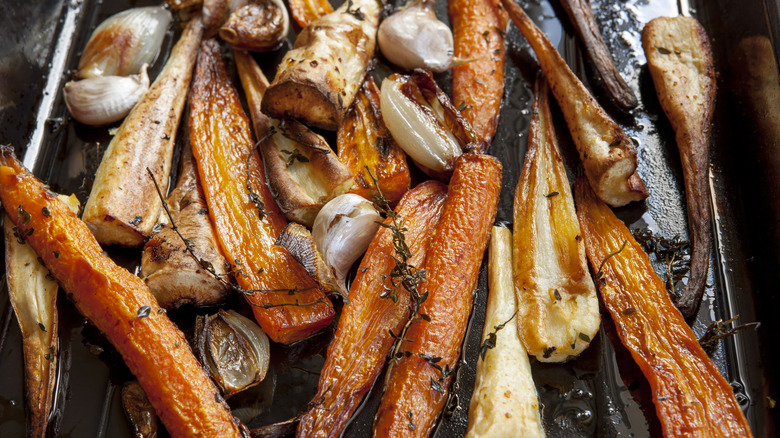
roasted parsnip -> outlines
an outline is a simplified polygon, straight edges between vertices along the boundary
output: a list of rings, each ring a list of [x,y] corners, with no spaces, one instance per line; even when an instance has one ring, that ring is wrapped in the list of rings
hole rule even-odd
[[[480,357],[477,362],[475,388],[470,402],[467,438],[520,436],[541,438],[545,436],[541,421],[537,394],[532,377],[527,353],[518,335],[518,326],[528,322],[519,317],[512,276],[513,264],[512,257],[512,233],[508,228],[493,226],[489,254],[489,290]]]
[[[288,0],[288,5],[290,9],[290,13],[301,29],[307,27],[309,23],[334,11],[328,0]]]
[[[215,40],[207,40],[202,45],[191,93],[190,138],[210,216],[215,228],[222,251],[234,271],[235,279],[253,308],[256,319],[267,335],[276,342],[289,343],[302,339],[330,324],[334,314],[332,305],[323,292],[283,247],[274,244],[286,222],[263,179],[262,163],[254,149],[247,117],[243,111],[237,91],[231,81],[218,44]]]
[[[707,436],[712,437],[752,437],[750,428],[731,387],[699,344],[695,335],[671,300],[662,280],[655,273],[647,255],[626,227],[605,204],[599,201],[585,180],[581,178],[575,188],[578,215],[589,260],[597,276],[601,298],[612,317],[621,340],[641,369],[650,384],[658,418],[665,437]]]
[[[409,293],[403,290],[397,292],[397,302],[389,297],[381,297],[385,288],[393,288],[390,276],[396,264],[392,229],[382,227],[375,235],[361,263],[349,293],[348,300],[343,309],[334,338],[329,347],[312,407],[301,417],[297,437],[338,437],[381,371],[394,340],[392,333],[399,333],[409,312]],[[403,233],[412,256],[406,263],[420,267],[428,250],[431,235],[439,220],[447,189],[440,183],[428,180],[406,193],[399,202],[395,210],[406,229]],[[384,223],[389,226],[393,222],[388,219]]]
[[[97,171],[90,195],[84,209],[83,218],[99,241],[105,245],[141,246],[149,236],[160,215],[162,202],[156,195],[154,186],[146,171],[149,167],[165,194],[167,190],[174,144],[202,33],[201,17],[195,16],[187,25],[179,41],[174,48],[166,65],[149,90],[126,118],[110,142]]]
[[[256,134],[260,138],[259,145],[265,167],[267,182],[279,206],[288,219],[311,227],[318,212],[331,199],[352,189],[355,183],[354,175],[338,158],[322,136],[315,133],[299,122],[291,119],[280,121],[268,118],[261,110],[261,101],[268,87],[267,80],[257,64],[249,54],[235,50],[235,57],[243,87],[246,94]]]
[[[642,43],[659,100],[675,132],[683,170],[688,218],[689,234],[692,245],[691,269],[687,286],[682,294],[674,296],[675,304],[686,317],[692,317],[698,308],[707,280],[712,241],[711,209],[708,177],[710,142],[710,130],[714,113],[716,90],[715,73],[709,41],[703,28],[693,17],[661,17],[651,20],[642,31]]]
[[[529,130],[528,150],[515,193],[513,216],[514,222],[514,278],[518,307],[518,332],[529,354],[544,362],[561,362],[578,355],[586,348],[599,329],[600,323],[598,299],[587,265],[570,186],[560,154],[550,111],[547,84],[541,77],[536,84],[534,92],[534,111]]]
[[[228,408],[192,353],[183,334],[159,306],[143,280],[117,265],[106,255],[86,225],[51,193],[46,190],[43,183],[22,167],[9,148],[0,148],[0,201],[20,233],[36,252],[81,313],[102,331],[122,356],[131,372],[135,375],[171,436],[176,437],[204,436],[239,437],[241,433]]]
[[[24,241],[25,237],[11,219],[3,214],[5,218],[4,222],[6,275],[9,297],[21,329],[24,358],[25,390],[25,400],[28,423],[27,429],[29,437],[45,437],[52,406],[57,372],[59,348],[58,341],[58,321],[56,305],[58,286],[33,249]],[[73,194],[69,197],[58,195],[59,200],[66,204],[75,215],[79,211],[79,202]]]
[[[514,0],[501,0],[512,20],[531,45],[548,80],[553,94],[558,102],[583,163],[585,174],[599,197],[612,206],[620,206],[646,198],[648,194],[637,172],[636,150],[631,140],[615,121],[609,117],[567,65],[555,48]]]
[[[230,291],[228,286],[202,267],[204,261],[208,262],[215,274],[225,279],[229,275],[225,267],[226,261],[220,252],[215,233],[211,223],[189,143],[185,141],[181,159],[177,186],[168,197],[166,202],[173,222],[178,228],[178,233],[172,229],[171,225],[162,225],[162,229],[146,243],[142,254],[141,275],[162,307],[170,309],[189,304],[199,307],[216,305],[225,301]],[[179,233],[189,241],[192,254],[187,250],[186,243],[179,237]]]
[[[410,315],[415,321],[401,337],[399,354],[393,357],[384,394],[375,417],[373,432],[374,437],[428,436],[446,402],[450,384],[460,355],[460,348],[472,308],[473,292],[496,212],[501,184],[502,167],[498,160],[487,155],[465,154],[458,159],[449,187],[441,218],[431,238],[430,248],[423,265],[427,281],[420,286],[421,296],[427,296],[419,310],[419,315]]]
[[[453,28],[455,57],[463,59],[474,59],[473,61],[454,67],[452,73],[452,100],[469,122],[480,139],[479,147],[482,152],[488,148],[498,125],[499,111],[504,88],[504,71],[506,52],[504,33],[508,23],[507,14],[495,0],[454,0],[448,2],[449,15]]]
[[[352,104],[345,115],[344,120],[338,131],[337,140],[338,158],[355,176],[356,187],[349,191],[370,199],[378,194],[377,187],[388,201],[395,202],[409,189],[411,178],[405,154],[389,133],[383,121],[380,106],[380,92],[372,77],[368,76],[361,87]]]
[[[376,34],[381,6],[377,0],[355,0],[346,2],[335,11],[316,20],[302,30],[296,40],[294,47],[284,57],[278,67],[276,76],[263,97],[262,108],[264,112],[278,119],[295,118],[300,119],[309,125],[331,130],[338,129],[348,108],[362,83],[369,63],[374,55]]]
[[[606,91],[613,102],[623,111],[628,111],[637,106],[638,102],[633,92],[619,73],[607,46],[604,41],[590,5],[590,0],[561,0],[560,3],[563,7],[584,46],[586,54],[599,77],[599,85]]]

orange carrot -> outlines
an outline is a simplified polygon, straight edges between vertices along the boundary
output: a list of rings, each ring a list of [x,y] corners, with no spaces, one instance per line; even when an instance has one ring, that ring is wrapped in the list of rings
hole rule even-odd
[[[291,15],[301,28],[305,28],[310,22],[322,16],[333,12],[333,9],[328,0],[289,0],[288,3]]]
[[[210,39],[202,44],[191,93],[190,138],[211,219],[215,226],[220,245],[235,272],[234,276],[252,305],[255,317],[262,328],[275,342],[290,343],[306,337],[329,325],[334,314],[332,305],[323,292],[283,247],[273,244],[287,223],[265,183],[262,162],[253,147],[248,120],[228,73],[217,42]]]
[[[455,67],[452,74],[452,100],[469,122],[482,141],[481,153],[488,147],[496,131],[504,84],[505,44],[504,33],[507,27],[507,14],[495,0],[450,0],[448,4],[450,18],[453,30],[455,57],[467,59],[476,58],[474,61]]]
[[[701,436],[716,437],[752,437],[749,426],[731,387],[699,344],[695,335],[671,300],[663,282],[654,271],[648,257],[627,228],[603,202],[599,201],[585,180],[581,178],[575,188],[579,219],[588,257],[597,274],[600,294],[615,323],[618,335],[650,383],[657,414],[665,437]]]
[[[7,147],[0,150],[0,201],[16,226],[17,230],[38,254],[81,313],[102,331],[123,357],[128,367],[138,380],[168,431],[173,437],[241,437],[239,428],[216,388],[193,355],[183,334],[167,317],[143,280],[117,265],[106,255],[84,222],[79,219],[36,178],[19,163]]]
[[[335,336],[328,349],[327,358],[320,375],[317,393],[314,398],[315,406],[302,416],[298,430],[298,436],[338,436],[341,432],[380,372],[394,341],[390,332],[399,333],[409,312],[409,293],[397,293],[398,301],[380,297],[385,287],[391,287],[389,276],[395,266],[393,240],[390,229],[380,228],[371,243],[363,259],[343,310]],[[406,228],[404,235],[413,256],[407,263],[420,267],[428,249],[431,235],[439,220],[446,195],[446,187],[439,182],[429,181],[419,185],[404,195],[396,209]]]
[[[389,134],[381,117],[379,89],[370,75],[358,92],[352,105],[347,111],[338,132],[337,141],[339,160],[356,175],[357,187],[352,192],[370,199],[376,194],[377,185],[387,200],[393,202],[398,200],[410,188],[410,173],[405,154]],[[372,176],[377,179],[377,184],[373,182]]]
[[[452,376],[451,370],[457,366],[460,348],[472,307],[473,293],[495,215],[501,186],[501,165],[497,159],[484,155],[467,154],[461,156],[456,163],[441,218],[434,232],[424,266],[428,281],[421,284],[420,293],[429,295],[422,304],[419,313],[426,316],[413,323],[403,338],[399,355],[391,363],[387,387],[375,418],[374,437],[428,436],[433,428],[436,418],[444,406]]]

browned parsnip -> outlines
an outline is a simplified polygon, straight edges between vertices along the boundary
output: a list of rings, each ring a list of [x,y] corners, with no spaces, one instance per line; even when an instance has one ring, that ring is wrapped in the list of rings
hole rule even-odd
[[[600,199],[613,206],[622,206],[634,201],[642,200],[648,196],[644,184],[636,171],[637,163],[636,150],[631,140],[615,121],[611,119],[571,70],[552,44],[514,0],[501,0],[512,20],[527,40],[535,52],[553,93],[560,106],[576,147],[582,160],[586,176]]]
[[[153,183],[146,171],[149,167],[164,194],[167,190],[174,144],[203,30],[200,17],[196,16],[190,21],[162,71],[150,89],[129,114],[113,137],[97,171],[90,195],[84,209],[83,218],[100,243],[106,245],[141,246],[150,235],[160,215],[162,203],[156,194]]]
[[[689,234],[693,249],[689,279],[685,291],[679,295],[674,295],[675,304],[686,317],[690,317],[697,311],[707,280],[712,238],[711,211],[708,177],[710,144],[710,131],[714,111],[716,91],[715,73],[709,41],[703,28],[693,17],[659,17],[649,22],[642,32],[642,43],[659,100],[675,132],[683,170],[688,218]]]
[[[189,143],[186,140],[182,154],[177,185],[166,200],[173,223],[178,227],[178,233],[169,225],[162,225],[162,229],[146,243],[142,254],[141,275],[162,307],[172,309],[188,303],[197,307],[217,305],[225,301],[230,291],[227,285],[202,268],[198,260],[206,260],[213,268],[215,273],[223,277],[227,275],[226,262],[220,251],[215,232],[210,220],[202,189],[199,182],[196,166]],[[192,255],[187,249],[179,234],[191,242]]]
[[[623,111],[628,111],[637,106],[638,102],[633,92],[616,68],[612,57],[603,39],[591,8],[589,0],[559,0],[567,14],[585,48],[586,53],[592,65],[599,76],[599,85],[606,91],[613,102]]]
[[[375,0],[356,0],[346,2],[335,11],[314,21],[301,31],[292,50],[285,55],[278,68],[276,76],[263,97],[262,110],[272,117],[280,119],[297,118],[312,126],[335,131],[340,125],[346,110],[352,102],[363,81],[369,63],[373,57],[376,44],[375,40],[381,4]]]
[[[542,362],[561,362],[578,355],[586,348],[598,332],[600,325],[598,298],[587,265],[570,186],[559,150],[549,106],[548,90],[545,78],[539,78],[534,89],[534,113],[529,130],[528,150],[515,193],[514,210],[514,278],[518,307],[518,332],[528,352]]]

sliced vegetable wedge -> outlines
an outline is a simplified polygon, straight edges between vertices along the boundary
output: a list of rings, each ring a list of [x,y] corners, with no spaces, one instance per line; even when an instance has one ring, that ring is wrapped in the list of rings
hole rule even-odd
[[[534,111],[529,130],[528,149],[522,171],[516,188],[514,206],[514,279],[518,306],[519,334],[528,352],[542,362],[560,362],[579,355],[588,345],[599,329],[600,323],[598,299],[587,265],[570,186],[558,147],[549,105],[547,82],[542,78],[536,82],[534,94]]]
[[[641,369],[650,384],[657,415],[665,437],[707,436],[712,437],[752,437],[748,423],[736,399],[732,388],[700,345],[695,335],[671,300],[662,280],[655,273],[647,255],[626,227],[605,204],[599,200],[582,177],[575,186],[578,214],[589,260],[596,273],[602,300],[614,320],[619,337]]]
[[[223,253],[231,265],[236,280],[253,308],[256,319],[267,335],[276,342],[289,343],[302,339],[329,325],[334,315],[332,304],[305,271],[283,247],[273,244],[287,223],[264,181],[262,163],[253,146],[248,119],[241,106],[237,91],[231,81],[218,43],[214,39],[202,43],[191,92],[190,139],[209,211]]]
[[[56,302],[59,287],[33,249],[24,242],[24,236],[19,233],[19,229],[7,215],[4,222],[5,248],[5,263],[9,297],[21,329],[23,344],[25,380],[25,396],[28,424],[28,437],[45,437],[49,415],[52,408],[58,362],[58,320]],[[61,195],[57,197],[67,205],[74,214],[78,213],[79,203],[74,195],[67,197]]]

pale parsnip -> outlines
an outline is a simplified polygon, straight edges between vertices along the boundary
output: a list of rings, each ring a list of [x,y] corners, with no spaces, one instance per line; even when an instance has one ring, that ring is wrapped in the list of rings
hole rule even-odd
[[[506,437],[513,436],[531,438],[545,436],[541,421],[536,390],[532,378],[528,356],[518,336],[517,325],[525,322],[517,318],[512,275],[512,233],[508,228],[493,226],[489,255],[489,293],[482,342],[486,341],[490,334],[495,331],[495,347],[486,350],[484,358],[477,361],[475,389],[470,402],[467,438]],[[495,329],[502,324],[506,324],[500,329]]]
[[[518,301],[519,333],[529,354],[544,362],[561,362],[578,355],[586,348],[599,329],[600,321],[598,299],[594,285],[588,270],[569,183],[558,148],[549,107],[547,86],[541,79],[535,86],[534,113],[529,130],[528,150],[515,194],[514,213],[514,280]]]

